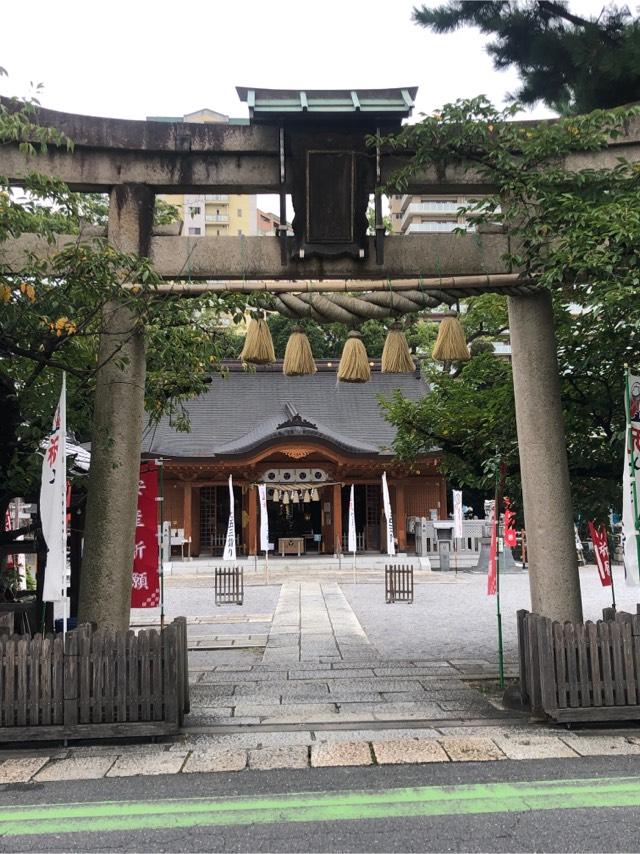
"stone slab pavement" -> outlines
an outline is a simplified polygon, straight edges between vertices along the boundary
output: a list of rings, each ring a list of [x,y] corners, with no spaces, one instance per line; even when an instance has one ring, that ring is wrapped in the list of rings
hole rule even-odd
[[[364,730],[358,733],[339,731],[309,731],[293,733],[248,733],[226,736],[185,736],[173,744],[79,747],[61,749],[9,750],[0,751],[0,788],[22,784],[121,777],[166,775],[257,770],[379,765],[515,761],[531,759],[565,759],[582,757],[640,755],[640,736],[631,733],[611,735],[589,732],[567,734],[564,729],[536,727],[444,727],[436,729]]]

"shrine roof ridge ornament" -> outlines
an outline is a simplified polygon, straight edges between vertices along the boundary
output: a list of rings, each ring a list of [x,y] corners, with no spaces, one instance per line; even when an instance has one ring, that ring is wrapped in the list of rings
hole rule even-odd
[[[378,117],[385,122],[409,117],[413,110],[418,87],[408,87],[373,89],[367,88],[339,89],[277,89],[255,88],[237,86],[236,90],[241,101],[246,102],[248,106],[251,120],[276,121],[280,119],[342,118],[349,117],[357,119],[365,116],[369,120]]]

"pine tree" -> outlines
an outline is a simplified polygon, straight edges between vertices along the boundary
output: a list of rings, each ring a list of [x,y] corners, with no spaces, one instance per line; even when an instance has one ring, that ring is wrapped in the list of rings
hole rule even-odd
[[[611,5],[603,9],[599,16],[586,18],[571,12],[567,3],[549,0],[451,0],[448,4],[432,8],[414,8],[413,18],[418,24],[438,33],[448,33],[464,26],[476,26],[482,32],[496,37],[486,48],[498,70],[515,65],[522,80],[521,88],[508,97],[528,105],[541,101],[561,114],[587,113],[600,108],[608,108],[640,101],[640,17],[634,17],[626,6],[619,8]]]

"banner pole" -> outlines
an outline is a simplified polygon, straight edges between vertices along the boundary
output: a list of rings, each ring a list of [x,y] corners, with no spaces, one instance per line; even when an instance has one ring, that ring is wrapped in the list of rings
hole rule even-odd
[[[640,573],[640,539],[639,522],[638,501],[634,461],[635,458],[633,440],[633,433],[631,425],[630,400],[630,385],[629,381],[630,375],[629,367],[626,366],[625,383],[626,387],[625,402],[627,429],[627,441],[629,449],[629,459],[628,463],[630,471],[630,479],[634,510],[634,524],[637,556],[638,568],[638,573]]]
[[[504,660],[503,637],[501,608],[500,597],[500,567],[499,548],[498,544],[499,536],[500,505],[502,501],[503,483],[505,475],[505,464],[501,462],[497,471],[494,512],[496,531],[496,598],[498,642],[499,684],[501,690],[505,688],[504,677]]]
[[[160,492],[160,541],[159,545],[160,557],[160,622],[161,630],[163,630],[165,621],[164,594],[164,538],[165,534],[164,527],[164,473],[163,460],[156,460],[156,464],[160,469],[160,476],[159,480]]]
[[[63,587],[62,591],[63,597],[63,641],[66,636],[67,631],[68,609],[69,599],[67,581],[67,477],[66,450],[67,431],[66,426],[66,372],[62,371],[62,380],[61,408],[60,417],[61,422],[60,431],[60,441],[62,465],[63,491],[63,510],[62,517],[63,521],[62,548]]]

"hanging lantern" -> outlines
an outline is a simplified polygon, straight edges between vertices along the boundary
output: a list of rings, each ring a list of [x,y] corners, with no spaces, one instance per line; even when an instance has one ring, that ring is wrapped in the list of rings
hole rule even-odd
[[[366,350],[361,335],[358,331],[352,330],[349,333],[344,346],[337,376],[339,381],[344,382],[356,383],[367,382],[370,378],[371,370]]]
[[[304,503],[310,503],[311,499],[309,490],[305,490],[303,499]]]
[[[287,506],[290,502],[289,492],[288,491],[284,491],[283,496],[283,504]]]
[[[300,500],[299,493],[295,490],[292,494],[292,502],[298,504]]]
[[[289,338],[286,347],[283,364],[283,374],[290,376],[296,376],[311,375],[315,374],[317,370],[308,338],[302,327],[296,326]]]
[[[314,501],[319,501],[320,499],[319,493],[318,489],[314,487],[311,491],[311,500]]]
[[[386,339],[382,355],[381,367],[381,371],[387,373],[409,373],[415,371],[415,364],[412,359],[410,350],[403,330],[399,323],[394,323],[390,328]]]
[[[280,493],[278,489],[274,489],[273,492],[273,501],[277,503],[280,499]]]
[[[442,362],[465,361],[469,360],[470,356],[462,326],[456,313],[446,314],[440,323],[438,334],[432,353],[433,358]]]
[[[240,357],[243,362],[252,364],[261,365],[269,364],[275,362],[275,353],[271,334],[268,326],[264,318],[254,318],[250,322],[246,335],[244,345]]]

